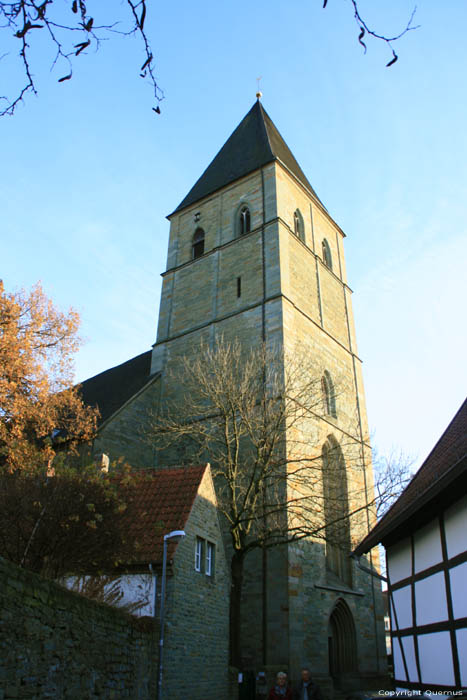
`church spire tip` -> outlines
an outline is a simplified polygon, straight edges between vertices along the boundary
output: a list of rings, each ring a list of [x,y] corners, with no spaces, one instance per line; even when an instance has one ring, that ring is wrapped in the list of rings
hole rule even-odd
[[[261,76],[256,79],[257,81],[257,88],[256,97],[258,101],[259,101],[262,96],[262,92],[260,90],[260,82],[262,78],[262,76]]]

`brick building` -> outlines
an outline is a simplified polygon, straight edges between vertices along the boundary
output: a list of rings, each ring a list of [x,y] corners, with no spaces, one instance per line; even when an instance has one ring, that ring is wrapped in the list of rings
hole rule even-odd
[[[323,493],[330,459],[338,461],[343,502],[350,502],[350,492],[360,493],[351,505],[362,514],[348,524],[348,542],[358,542],[375,521],[364,505],[372,500],[373,481],[361,366],[357,353],[350,289],[347,283],[343,243],[345,235],[329,214],[278,131],[258,100],[171,216],[167,264],[163,279],[157,338],[152,350],[83,383],[85,401],[100,406],[102,421],[95,448],[115,458],[124,455],[131,463],[148,467],[157,464],[151,447],[140,442],[151,409],[182,391],[176,377],[180,357],[194,353],[201,342],[212,344],[217,337],[239,340],[245,347],[272,346],[292,355],[296,347],[314,359],[321,373],[324,410],[314,418],[314,442],[304,445],[304,457],[322,460]],[[312,539],[271,550],[266,559],[250,554],[245,585],[243,631],[243,669],[274,671],[284,667],[294,679],[304,663],[327,691],[380,683],[387,670],[381,592],[379,585],[327,542]],[[339,449],[345,442],[351,459]]]

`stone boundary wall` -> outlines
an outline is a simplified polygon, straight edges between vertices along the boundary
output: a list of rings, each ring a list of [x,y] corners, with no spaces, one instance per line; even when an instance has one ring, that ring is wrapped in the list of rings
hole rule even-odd
[[[156,696],[157,643],[158,633],[152,618],[135,618],[109,606],[89,600],[37,575],[22,569],[0,557],[0,700],[13,698],[114,699],[145,700]]]

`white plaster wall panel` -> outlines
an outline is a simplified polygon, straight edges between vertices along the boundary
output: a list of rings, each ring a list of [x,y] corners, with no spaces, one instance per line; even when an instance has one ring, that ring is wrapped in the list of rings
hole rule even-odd
[[[408,680],[412,682],[419,682],[419,678],[416,663],[415,651],[414,644],[414,639],[412,635],[407,637],[403,637],[401,640],[404,651],[407,667],[409,678]]]
[[[444,573],[440,572],[415,583],[415,594],[416,616],[417,626],[423,625],[445,620],[448,618]]]
[[[438,633],[419,635],[418,641],[421,675],[421,682],[425,684],[454,685],[454,676],[450,636],[449,631],[438,632]]]
[[[416,532],[414,539],[414,554],[415,572],[419,572],[432,566],[442,561],[442,554],[440,533],[438,520],[434,520],[424,527]]]
[[[411,586],[406,586],[393,592],[393,598],[397,616],[397,620],[399,629],[402,629],[413,626],[413,624],[411,594]],[[394,620],[393,619],[393,629],[398,630]]]
[[[111,582],[104,585],[104,591],[108,594],[112,593],[116,595],[121,594],[121,597],[112,604],[119,608],[134,604],[138,604],[140,607],[131,613],[136,616],[154,616],[154,584],[157,589],[157,578],[149,574],[131,574],[118,576]],[[71,590],[82,589],[81,583],[93,578],[92,576],[77,577],[73,576],[63,580],[64,585]]]
[[[451,593],[453,604],[453,614],[456,619],[467,617],[467,562],[466,562],[450,570],[449,574],[451,586]]]
[[[393,638],[393,650],[394,672],[394,678],[397,680],[403,681],[407,680],[400,646],[400,640],[397,638]]]
[[[461,683],[463,687],[467,687],[467,629],[464,628],[456,631],[456,636],[458,652],[461,679]]]
[[[119,587],[123,595],[119,605],[135,603],[143,606],[133,613],[138,616],[154,616],[154,578],[149,574],[132,574],[130,575],[124,575],[120,576]]]
[[[446,511],[445,516],[445,526],[448,555],[449,559],[467,550],[467,495]]]
[[[406,538],[391,547],[387,551],[388,570],[390,579],[393,584],[411,575],[411,547],[410,538]]]

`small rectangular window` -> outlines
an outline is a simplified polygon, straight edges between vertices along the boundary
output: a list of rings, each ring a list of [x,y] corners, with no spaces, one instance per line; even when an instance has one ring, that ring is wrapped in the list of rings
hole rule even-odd
[[[200,538],[196,538],[195,553],[195,571],[201,572],[202,568],[203,552],[203,540]]]
[[[237,277],[237,298],[240,298],[241,296],[241,277]]]
[[[214,576],[214,551],[215,545],[207,541],[206,546],[206,565],[205,572],[207,576]]]

